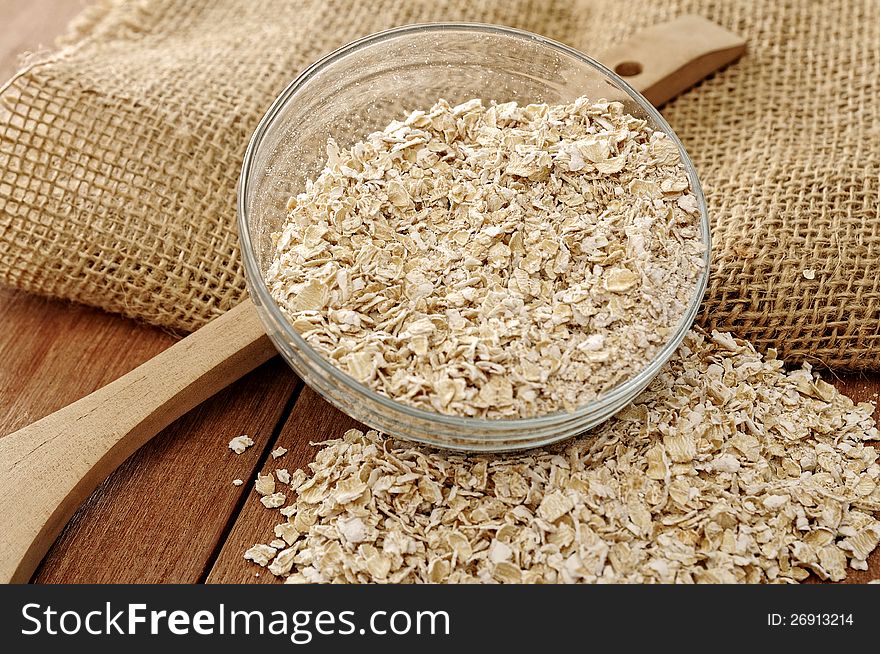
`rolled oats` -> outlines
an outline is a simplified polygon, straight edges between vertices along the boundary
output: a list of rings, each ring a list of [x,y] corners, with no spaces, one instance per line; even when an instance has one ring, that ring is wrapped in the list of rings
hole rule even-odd
[[[246,435],[240,435],[230,440],[228,446],[234,453],[239,455],[243,453],[245,450],[254,445],[254,441]]]
[[[282,508],[271,545],[256,545],[244,557],[269,569],[289,582],[477,582],[796,583],[814,574],[824,579],[841,580],[849,568],[861,570],[880,539],[880,467],[877,450],[869,443],[879,439],[870,404],[856,404],[814,375],[809,366],[787,372],[773,352],[761,358],[750,344],[727,335],[691,331],[676,354],[641,395],[615,417],[585,435],[558,446],[516,454],[471,456],[434,450],[354,429],[322,445],[308,476],[297,473],[291,481],[292,503]],[[280,554],[274,545],[283,540],[286,547]]]
[[[267,508],[278,508],[284,506],[286,499],[286,495],[281,492],[275,492],[261,497],[260,502]]]
[[[434,412],[492,418],[526,417],[579,407],[640,371],[668,341],[693,298],[704,263],[699,204],[692,191],[678,148],[667,136],[624,112],[621,103],[580,99],[566,105],[504,103],[485,107],[479,99],[452,106],[442,100],[426,111],[416,111],[346,150],[328,142],[326,168],[289,205],[288,221],[275,237],[276,253],[266,279],[272,294],[295,328],[315,350],[349,375],[388,397]]]
[[[250,560],[262,567],[268,565],[269,561],[275,556],[277,549],[271,546],[263,544],[258,544],[250,548],[245,552],[244,557],[246,560]]]
[[[260,473],[257,473],[257,478],[255,481],[255,489],[258,494],[262,496],[266,496],[275,492],[275,478],[270,474],[264,475]]]

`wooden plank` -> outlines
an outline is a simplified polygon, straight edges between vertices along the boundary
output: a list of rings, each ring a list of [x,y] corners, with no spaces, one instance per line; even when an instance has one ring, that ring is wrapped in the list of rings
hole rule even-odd
[[[272,447],[286,447],[289,451],[278,459],[268,458],[260,468],[262,474],[274,473],[277,469],[286,468],[292,473],[295,469],[305,468],[314,458],[316,448],[311,446],[309,442],[318,442],[337,437],[350,428],[364,428],[358,422],[334,408],[308,387],[304,387],[289,417],[285,423]],[[267,571],[261,571],[242,558],[245,550],[258,542],[268,542],[274,538],[273,530],[280,517],[276,510],[268,510],[259,501],[259,497],[253,489],[255,474],[246,480],[247,495],[243,506],[207,578],[207,583],[276,583],[280,580]]]
[[[165,428],[277,354],[253,304],[248,299],[123,376],[70,405],[0,439],[0,493],[6,502],[0,506],[0,531],[8,535],[0,544],[0,582],[26,582],[79,507],[111,473]]]
[[[0,289],[0,393],[0,435],[5,435],[73,402],[122,375],[166,348],[175,341],[174,337],[160,330],[100,311],[69,303],[44,299],[24,293]]]
[[[202,581],[248,488],[231,484],[237,478],[248,480],[253,477],[297,380],[284,363],[277,357],[185,415],[129,458],[92,496],[78,512],[48,554],[33,580],[39,583],[194,583]],[[230,438],[247,433],[257,444],[238,456],[227,447]]]
[[[151,443],[134,455],[92,495],[68,526],[34,577],[39,582],[161,581],[196,582],[203,577],[246,488],[231,485],[233,478],[250,479],[298,381],[278,357],[169,427]],[[169,346],[175,339],[162,331],[89,308],[4,290],[0,292],[0,362],[0,434],[6,434],[63,406],[113,380]],[[252,435],[258,444],[239,457],[226,448],[230,438],[243,432]]]

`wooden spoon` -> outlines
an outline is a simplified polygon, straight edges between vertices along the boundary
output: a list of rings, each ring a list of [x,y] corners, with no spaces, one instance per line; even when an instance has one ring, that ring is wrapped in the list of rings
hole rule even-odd
[[[218,391],[269,359],[275,352],[251,301],[246,301],[117,380],[57,412],[0,439],[0,582],[27,582],[64,525],[93,490],[129,456],[162,429]],[[659,106],[744,53],[745,40],[698,16],[686,16],[642,31],[607,53],[601,60]]]

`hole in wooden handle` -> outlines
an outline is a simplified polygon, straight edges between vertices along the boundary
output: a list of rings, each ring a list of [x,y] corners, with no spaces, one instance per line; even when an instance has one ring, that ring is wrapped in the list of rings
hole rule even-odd
[[[638,75],[643,71],[643,67],[641,63],[633,61],[624,61],[615,66],[614,71],[622,77],[630,77]]]

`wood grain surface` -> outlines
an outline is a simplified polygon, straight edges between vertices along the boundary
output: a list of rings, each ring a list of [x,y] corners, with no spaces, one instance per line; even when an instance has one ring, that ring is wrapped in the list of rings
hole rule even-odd
[[[251,488],[256,471],[304,468],[316,451],[308,443],[334,437],[357,423],[335,410],[299,381],[277,357],[169,426],[107,479],[78,512],[48,554],[33,580],[40,583],[101,582],[274,582],[274,576],[242,560],[243,551],[252,544],[269,540],[279,514],[264,508]],[[175,342],[173,337],[157,329],[93,309],[0,289],[0,435],[7,434],[85,395],[125,373]],[[0,77],[13,73],[18,52],[48,45],[85,3],[81,0],[5,0],[0,7]],[[835,378],[825,377],[856,401],[876,401],[880,392],[880,375]],[[848,581],[859,582],[880,578],[880,555],[874,552],[868,572],[848,571]],[[244,433],[251,435],[257,444],[239,456],[225,446],[231,437]],[[281,459],[272,459],[269,452],[279,444],[290,449]],[[238,477],[246,483],[238,488],[231,482]]]
[[[277,356],[272,362],[245,377],[170,426],[125,462],[92,496],[77,514],[49,553],[34,580],[45,583],[69,581],[135,583],[193,583],[203,581],[237,514],[252,490],[251,482],[272,441],[273,432],[298,381]],[[238,456],[227,447],[229,439],[240,434],[249,434],[256,444]],[[233,479],[244,479],[245,485],[233,486]]]
[[[277,459],[267,456],[260,470],[262,474],[273,474],[277,469],[285,468],[291,473],[306,466],[313,459],[316,448],[310,444],[338,437],[349,428],[364,428],[353,419],[335,409],[308,387],[304,387],[271,448],[284,447],[289,451]],[[242,508],[207,578],[207,583],[273,583],[279,580],[267,571],[256,570],[253,566],[245,568],[241,564],[243,552],[257,542],[268,542],[273,539],[273,528],[282,519],[277,511],[267,509],[259,502],[251,481],[249,499]]]
[[[65,407],[0,439],[0,494],[5,500],[0,506],[0,532],[7,534],[0,542],[0,582],[28,582],[36,568],[76,511],[107,477],[162,430],[277,355],[252,302],[246,300],[111,383]]]

